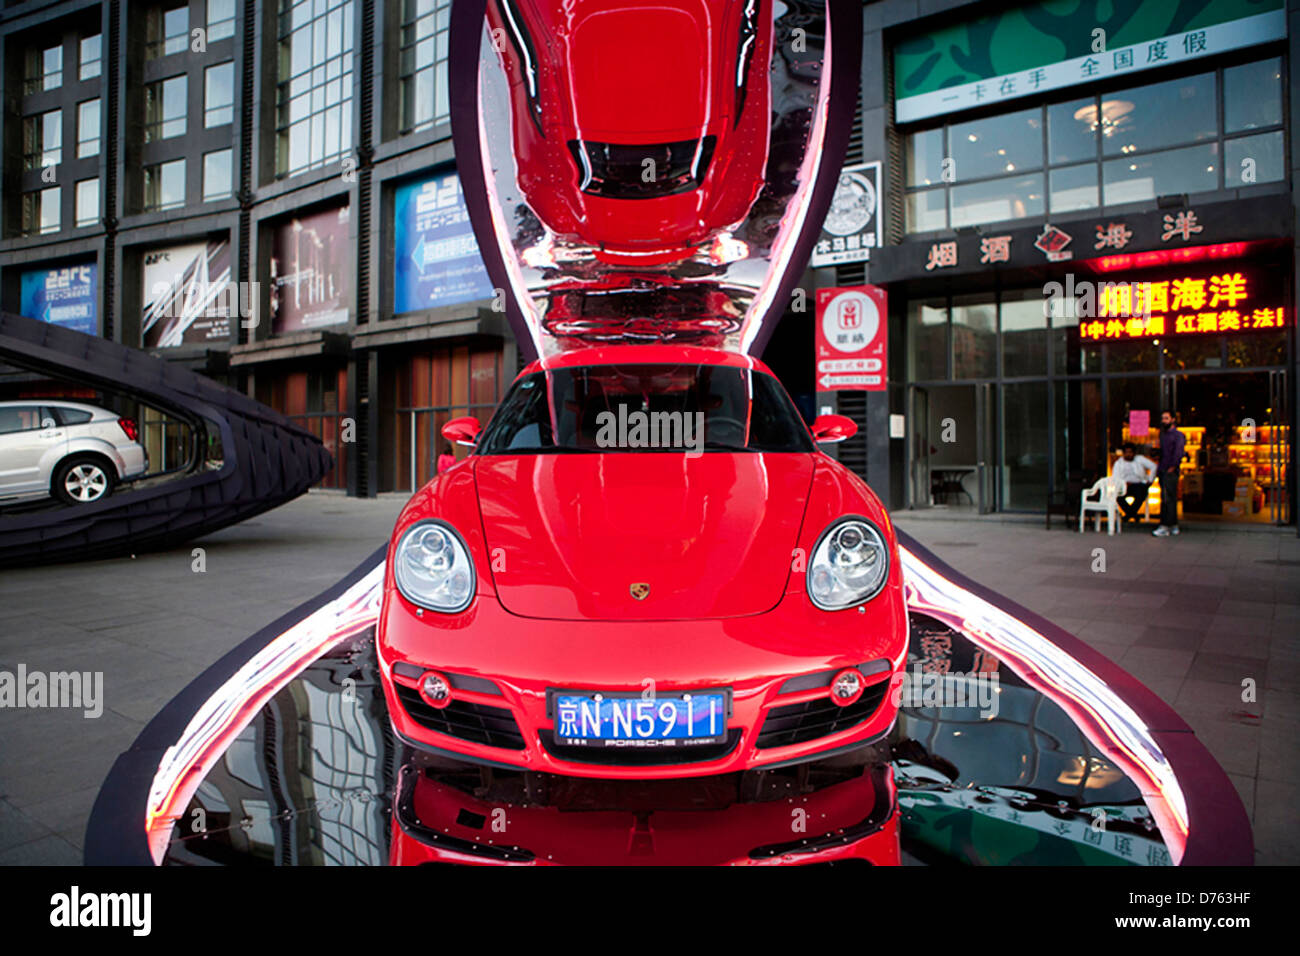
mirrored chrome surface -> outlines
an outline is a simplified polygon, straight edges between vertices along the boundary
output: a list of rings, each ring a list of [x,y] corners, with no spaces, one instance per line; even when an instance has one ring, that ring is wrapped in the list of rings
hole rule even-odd
[[[753,0],[724,4],[683,0],[640,10],[596,2],[568,3],[557,0],[490,0],[480,39],[478,125],[493,231],[534,349],[542,356],[584,345],[614,342],[680,342],[749,351],[767,317],[782,277],[789,271],[823,153],[830,69],[827,4],[813,0]]]

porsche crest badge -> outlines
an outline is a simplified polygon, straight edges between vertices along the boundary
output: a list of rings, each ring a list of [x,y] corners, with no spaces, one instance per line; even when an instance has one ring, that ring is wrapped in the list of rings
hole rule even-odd
[[[648,596],[650,589],[649,583],[643,582],[636,582],[629,585],[629,591],[632,597],[639,601],[645,600]]]

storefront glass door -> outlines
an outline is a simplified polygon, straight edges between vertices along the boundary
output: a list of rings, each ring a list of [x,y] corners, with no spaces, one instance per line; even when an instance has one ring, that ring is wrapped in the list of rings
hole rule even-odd
[[[911,388],[910,501],[912,507],[941,506],[979,510],[981,493],[985,493],[984,511],[992,508],[991,486],[981,489],[987,483],[979,463],[993,461],[992,452],[980,459],[987,428],[981,416],[992,415],[993,403],[980,397],[981,385],[956,385],[933,385]]]
[[[1186,456],[1180,475],[1182,513],[1189,518],[1281,524],[1290,521],[1291,442],[1286,373],[1281,371],[1166,375],[1165,392],[1179,416],[1179,426],[1186,437]]]

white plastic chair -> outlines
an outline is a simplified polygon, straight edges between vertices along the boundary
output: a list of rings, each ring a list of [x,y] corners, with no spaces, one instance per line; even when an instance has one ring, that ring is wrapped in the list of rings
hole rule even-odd
[[[1108,522],[1108,534],[1113,535],[1122,530],[1122,524],[1119,520],[1119,512],[1117,500],[1123,489],[1123,483],[1111,476],[1107,476],[1097,480],[1092,486],[1082,492],[1079,515],[1079,531],[1083,533],[1087,512],[1093,513],[1094,530],[1099,532],[1102,513],[1106,515]]]

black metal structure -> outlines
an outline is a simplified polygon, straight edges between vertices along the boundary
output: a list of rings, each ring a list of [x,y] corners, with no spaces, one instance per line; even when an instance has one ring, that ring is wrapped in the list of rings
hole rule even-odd
[[[153,486],[125,490],[93,504],[0,517],[0,567],[99,558],[170,547],[238,522],[298,497],[325,475],[333,461],[319,439],[288,421],[284,416],[238,392],[137,349],[9,313],[0,313],[0,362],[136,397],[188,423],[203,448],[209,435],[219,439],[223,457],[219,467],[209,468],[203,454],[192,456],[190,472]]]

